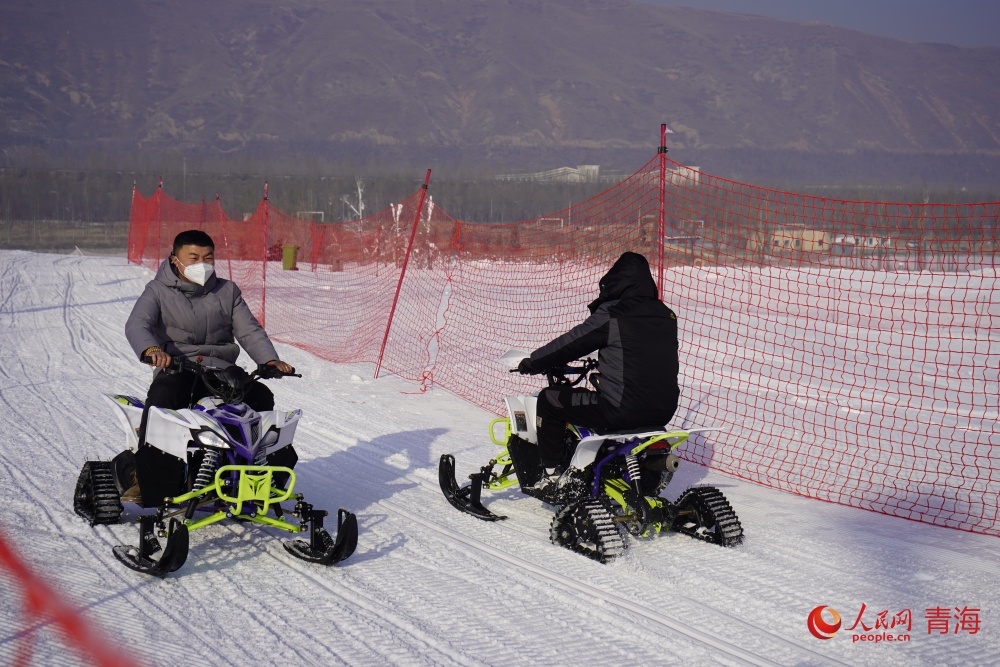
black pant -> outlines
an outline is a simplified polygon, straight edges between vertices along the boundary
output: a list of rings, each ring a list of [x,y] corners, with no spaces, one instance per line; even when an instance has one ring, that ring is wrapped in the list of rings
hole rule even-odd
[[[579,387],[549,387],[539,392],[536,411],[536,427],[539,455],[542,465],[547,468],[559,467],[567,464],[573,453],[565,449],[565,427],[567,422],[600,430],[609,429],[611,425],[597,406],[598,396],[597,392]]]
[[[158,372],[149,388],[145,405],[173,409],[183,409],[189,407],[210,393],[194,373],[174,373]],[[271,410],[275,407],[273,393],[263,383],[255,381],[247,389],[243,401],[257,412]]]

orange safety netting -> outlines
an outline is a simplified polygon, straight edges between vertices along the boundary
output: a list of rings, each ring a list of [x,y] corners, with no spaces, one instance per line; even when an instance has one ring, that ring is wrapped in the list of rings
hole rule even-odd
[[[999,534],[1000,475],[1000,329],[998,203],[944,205],[845,201],[776,191],[714,177],[669,160],[664,150],[631,176],[592,199],[536,219],[503,225],[453,220],[424,188],[403,202],[358,221],[329,224],[301,221],[276,210],[265,198],[250,220],[229,221],[217,204],[183,205],[157,190],[150,199],[134,194],[128,259],[153,268],[166,256],[175,233],[198,226],[214,236],[219,274],[233,277],[273,337],[339,363],[366,361],[427,386],[433,383],[498,414],[505,395],[537,391],[540,380],[511,374],[495,360],[510,347],[533,349],[585,319],[600,277],[623,251],[642,252],[650,261],[662,298],[680,317],[682,397],[673,426],[721,426],[724,430],[691,438],[681,456],[744,479],[815,498],[970,531]],[[296,267],[289,267],[286,246],[297,246]]]
[[[16,636],[15,651],[8,664],[18,667],[27,667],[33,663],[35,644],[42,630],[51,625],[58,631],[65,645],[75,650],[80,658],[97,667],[130,667],[135,664],[128,656],[122,654],[122,649],[109,641],[93,629],[79,610],[72,607],[22,560],[0,532],[0,572],[7,571],[17,585],[6,587],[6,593],[16,598],[19,594],[22,611],[21,617],[26,628]]]

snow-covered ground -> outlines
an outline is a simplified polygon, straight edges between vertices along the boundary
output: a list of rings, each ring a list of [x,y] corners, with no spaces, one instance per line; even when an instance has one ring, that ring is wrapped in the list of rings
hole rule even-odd
[[[72,490],[82,462],[112,457],[125,441],[102,391],[144,395],[151,371],[135,361],[123,337],[124,319],[151,273],[120,258],[65,256],[0,251],[0,485],[0,533],[65,601],[141,665],[565,665],[591,663],[649,665],[1000,665],[1000,540],[839,506],[763,488],[687,463],[665,494],[672,498],[694,483],[721,487],[739,514],[747,534],[745,545],[727,550],[674,534],[633,543],[626,557],[604,566],[553,546],[547,537],[552,510],[513,490],[492,494],[485,501],[509,520],[485,523],[451,509],[437,487],[437,461],[442,453],[454,453],[461,474],[477,469],[496,452],[485,431],[493,415],[438,389],[425,393],[393,376],[373,380],[371,364],[333,365],[287,345],[278,348],[305,376],[271,383],[279,407],[304,409],[297,440],[299,488],[318,507],[355,511],[361,528],[357,553],[339,566],[323,568],[295,560],[280,547],[287,535],[247,525],[220,524],[194,533],[188,564],[163,581],[121,567],[111,553],[113,545],[137,541],[134,525],[91,528],[72,512]],[[0,664],[10,664],[29,645],[36,665],[86,665],[49,622],[27,616],[23,587],[0,567]],[[806,618],[819,605],[840,612],[843,628],[829,641],[812,636]]]

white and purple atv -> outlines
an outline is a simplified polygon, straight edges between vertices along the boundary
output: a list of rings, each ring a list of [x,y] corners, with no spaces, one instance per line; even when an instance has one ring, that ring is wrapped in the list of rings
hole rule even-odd
[[[309,540],[289,540],[282,545],[293,557],[328,566],[348,558],[356,549],[358,530],[355,514],[340,508],[335,540],[322,525],[327,511],[315,509],[294,491],[296,478],[293,468],[298,458],[292,443],[301,410],[255,412],[242,399],[253,381],[286,376],[272,366],[260,365],[251,375],[240,367],[220,360],[199,357],[197,362],[175,358],[167,372],[193,372],[210,394],[186,409],[176,410],[145,406],[137,397],[105,394],[114,405],[126,435],[126,448],[111,461],[86,461],[76,484],[73,509],[92,525],[120,523],[125,501],[136,503],[141,509],[156,509],[153,513],[139,514],[139,547],[123,545],[114,548],[115,557],[130,569],[162,577],[182,567],[188,555],[189,532],[226,520],[256,523],[293,533],[309,533]],[[288,514],[296,521],[287,521],[284,502],[294,503]]]
[[[482,490],[499,491],[518,484],[522,493],[535,497],[557,508],[550,529],[551,542],[603,563],[622,555],[627,548],[626,534],[646,538],[662,532],[677,532],[718,545],[735,546],[743,541],[743,529],[735,511],[719,489],[707,485],[687,488],[674,503],[661,496],[681,462],[673,451],[695,433],[720,430],[716,428],[670,429],[657,425],[606,433],[568,423],[565,433],[567,450],[573,452],[571,461],[554,491],[540,494],[532,488],[542,475],[535,426],[537,396],[512,396],[505,398],[509,417],[496,419],[490,425],[490,439],[503,450],[477,472],[469,475],[470,483],[460,487],[456,479],[454,456],[443,454],[439,464],[439,483],[446,498],[455,508],[483,520],[496,521],[507,517],[495,514],[482,504]],[[579,366],[568,365],[548,370],[549,385],[575,386],[583,381],[598,362],[588,358]],[[500,359],[512,367],[527,353],[513,349]],[[497,437],[497,427],[503,427],[503,436]]]

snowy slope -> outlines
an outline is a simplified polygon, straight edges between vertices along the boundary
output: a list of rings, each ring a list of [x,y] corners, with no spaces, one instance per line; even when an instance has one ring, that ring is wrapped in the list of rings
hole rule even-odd
[[[440,390],[419,394],[415,386],[391,376],[372,381],[372,365],[332,365],[286,345],[278,349],[305,377],[272,382],[278,406],[305,410],[297,441],[299,488],[317,507],[350,509],[358,515],[361,533],[357,553],[338,567],[323,568],[292,559],[279,545],[286,535],[251,526],[223,524],[195,532],[187,565],[163,581],[128,571],[112,557],[112,546],[137,541],[134,525],[90,528],[72,512],[72,488],[83,461],[114,456],[125,441],[101,391],[144,395],[151,371],[134,360],[123,337],[124,321],[151,272],[119,259],[0,251],[0,485],[0,531],[26,561],[103,633],[116,639],[139,665],[552,665],[593,663],[647,665],[1000,665],[1000,540],[814,501],[749,484],[691,464],[683,466],[665,495],[674,498],[690,484],[710,483],[722,488],[741,517],[748,538],[743,546],[727,550],[674,534],[633,544],[626,557],[610,565],[599,565],[549,543],[550,510],[512,489],[491,495],[486,503],[510,519],[492,525],[458,513],[447,504],[437,487],[436,466],[441,453],[455,453],[461,476],[486,462],[496,451],[485,432],[492,415]],[[9,664],[30,640],[36,665],[85,665],[50,625],[25,616],[22,588],[0,568],[0,664]],[[913,619],[909,642],[851,642],[861,628],[901,635],[906,628],[874,629],[880,611],[890,620],[907,610]],[[826,642],[810,635],[805,618],[819,604],[840,611],[845,629]],[[966,609],[965,624],[947,620],[948,634],[928,633],[930,608]]]

